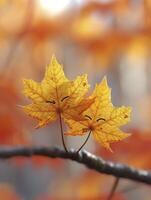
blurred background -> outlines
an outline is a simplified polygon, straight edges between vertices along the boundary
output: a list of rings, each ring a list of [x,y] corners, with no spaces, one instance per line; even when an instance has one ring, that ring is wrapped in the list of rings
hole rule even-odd
[[[91,138],[85,147],[85,149],[106,159],[133,165],[138,168],[151,169],[151,81],[151,0],[0,0],[0,145],[24,145],[28,146],[35,145],[42,145],[49,146],[54,144],[61,145],[61,140],[60,133],[57,128],[58,122],[39,130],[35,130],[36,121],[30,118],[24,114],[18,105],[24,105],[30,102],[22,95],[22,78],[29,78],[40,82],[43,77],[46,65],[50,61],[52,54],[55,54],[60,63],[64,66],[65,72],[69,79],[73,79],[80,74],[87,73],[92,90],[97,82],[100,82],[105,74],[108,80],[109,85],[112,89],[112,98],[115,106],[126,105],[133,106],[132,121],[122,129],[131,132],[132,136],[121,142],[112,145],[114,153],[108,152],[99,145]],[[80,165],[69,161],[64,161],[60,159],[49,159],[37,156],[28,159],[22,158],[14,158],[6,161],[0,160],[0,199],[5,200],[105,200],[111,188],[114,181],[114,177],[99,174]],[[113,200],[151,200],[151,191],[149,186],[126,180],[121,180]],[[72,147],[77,149],[84,141],[85,137],[68,137],[66,141],[68,148]]]

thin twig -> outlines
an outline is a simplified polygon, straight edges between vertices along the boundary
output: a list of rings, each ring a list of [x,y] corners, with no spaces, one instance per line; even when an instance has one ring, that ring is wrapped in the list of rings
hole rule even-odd
[[[85,141],[82,145],[77,151],[77,153],[84,147],[88,140],[91,134],[91,130],[90,130],[88,135]]]
[[[111,161],[107,161],[88,152],[83,150],[78,153],[74,150],[72,149],[67,152],[62,149],[59,147],[52,146],[54,147],[6,147],[0,148],[0,158],[2,159],[11,158],[19,156],[30,157],[34,155],[47,156],[45,157],[58,158],[69,159],[77,162],[82,164],[91,169],[97,171],[97,172],[106,174],[121,178],[125,178],[131,180],[151,185],[151,172],[146,170],[137,169],[131,166],[119,163],[115,163]]]
[[[113,197],[115,193],[117,187],[119,183],[119,179],[120,178],[116,177],[110,192],[107,200],[112,200]]]
[[[61,114],[59,112],[59,118],[60,128],[62,141],[63,146],[66,152],[68,152],[65,142],[64,137],[63,128],[62,123]]]

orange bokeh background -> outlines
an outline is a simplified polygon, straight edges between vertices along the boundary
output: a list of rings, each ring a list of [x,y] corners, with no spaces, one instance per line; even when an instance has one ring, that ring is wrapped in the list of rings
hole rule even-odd
[[[42,145],[46,146],[57,145],[62,145],[57,122],[44,128],[37,130],[34,129],[36,122],[24,114],[20,106],[29,103],[22,93],[22,78],[29,78],[40,82],[44,74],[46,64],[48,64],[53,54],[55,54],[59,62],[63,64],[65,72],[70,79],[74,79],[79,74],[87,73],[91,86],[90,93],[96,84],[106,75],[110,86],[112,89],[112,97],[114,105],[118,106],[123,105],[129,105],[133,107],[132,118],[130,123],[122,129],[132,133],[131,137],[124,141],[113,144],[114,154],[110,153],[94,142],[92,137],[85,147],[85,149],[104,158],[132,165],[136,167],[151,170],[151,164],[150,156],[151,144],[151,45],[151,0],[0,0],[0,111],[0,145],[21,146]],[[23,158],[16,158],[5,161],[0,160],[0,197],[5,200],[17,200],[21,199],[36,200],[93,200],[106,199],[115,178],[99,174],[91,171],[82,166],[72,162],[58,159],[49,159],[38,156],[27,159]],[[127,200],[140,199],[150,200],[151,192],[148,186],[125,180],[121,180],[113,200]],[[68,147],[77,148],[84,142],[84,137],[67,137],[66,142]]]

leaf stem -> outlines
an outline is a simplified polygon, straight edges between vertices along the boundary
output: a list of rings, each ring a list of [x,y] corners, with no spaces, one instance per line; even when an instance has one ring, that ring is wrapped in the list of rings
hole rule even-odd
[[[119,177],[116,177],[111,189],[111,190],[107,199],[108,200],[112,200],[113,197],[115,193],[115,191],[119,183]]]
[[[91,130],[90,130],[88,135],[85,141],[82,145],[77,151],[77,153],[80,151],[87,142],[91,134]]]
[[[66,152],[68,153],[67,146],[66,148],[64,137],[63,128],[62,123],[61,114],[59,112],[59,118],[60,128],[62,141],[63,146]]]

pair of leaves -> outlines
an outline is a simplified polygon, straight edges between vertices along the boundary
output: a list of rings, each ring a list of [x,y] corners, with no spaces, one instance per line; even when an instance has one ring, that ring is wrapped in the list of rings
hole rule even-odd
[[[37,127],[41,127],[56,120],[58,116],[63,118],[70,128],[65,135],[83,135],[90,131],[92,132],[95,139],[103,146],[111,151],[110,144],[112,142],[122,140],[130,135],[122,132],[118,127],[119,127],[125,124],[130,120],[130,116],[131,108],[122,106],[123,107],[116,108],[112,105],[111,98],[111,91],[107,84],[106,78],[104,78],[102,82],[96,86],[92,94],[89,98],[84,98],[89,88],[86,75],[79,76],[73,81],[68,80],[64,74],[62,67],[57,61],[55,57],[52,57],[51,63],[47,67],[44,78],[41,83],[37,83],[32,80],[24,80],[24,94],[31,99],[33,103],[24,107],[24,111],[29,115],[34,118],[38,119],[39,123]]]

